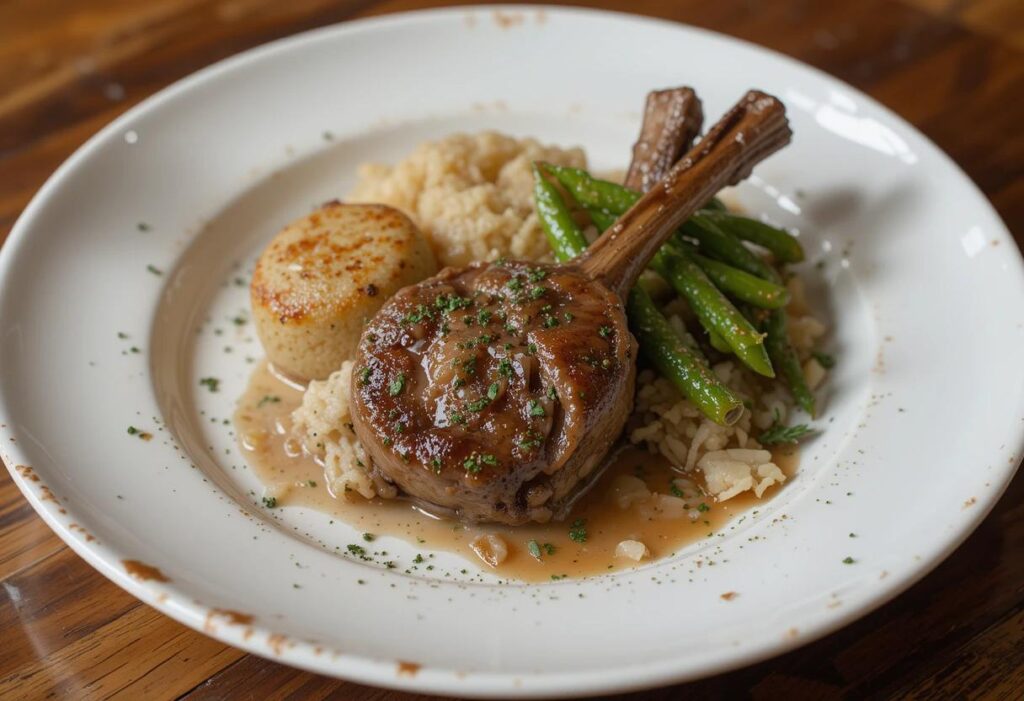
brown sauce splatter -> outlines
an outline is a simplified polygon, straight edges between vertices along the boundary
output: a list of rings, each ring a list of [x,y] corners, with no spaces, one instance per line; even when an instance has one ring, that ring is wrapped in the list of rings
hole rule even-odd
[[[250,625],[253,621],[255,616],[228,609],[212,608],[207,613],[203,629],[207,632],[212,632],[215,628],[214,622],[218,619],[225,620],[228,624],[239,625]]]
[[[270,634],[267,639],[267,643],[275,655],[281,655],[288,640],[287,636],[280,634]]]
[[[26,465],[16,465],[16,471],[25,479],[34,482],[39,482],[40,478],[36,475],[31,467]]]
[[[128,574],[141,581],[146,581],[169,582],[170,580],[157,568],[137,560],[122,560],[123,567]]]
[[[75,531],[82,533],[86,542],[91,542],[96,540],[94,536],[89,533],[85,528],[76,523],[72,523],[68,525],[70,530]]]
[[[401,676],[409,676],[411,677],[416,675],[422,667],[422,665],[418,663],[399,660],[397,662],[397,674]]]
[[[747,492],[719,504],[709,497],[685,500],[690,510],[680,518],[665,518],[663,513],[636,505],[623,509],[616,501],[613,486],[619,476],[639,477],[650,491],[671,496],[673,480],[681,477],[698,481],[699,474],[678,474],[664,458],[635,447],[624,448],[590,491],[576,503],[564,522],[515,526],[491,524],[470,525],[426,514],[407,500],[366,500],[354,494],[334,497],[328,489],[321,465],[308,454],[296,452],[296,442],[289,440],[291,413],[301,402],[301,391],[276,378],[264,363],[254,371],[245,394],[240,398],[234,421],[244,457],[264,485],[275,490],[277,506],[303,506],[320,510],[364,533],[401,538],[422,552],[417,561],[395,563],[399,570],[423,574],[434,570],[429,552],[436,549],[460,554],[473,564],[504,578],[536,582],[595,575],[638,566],[673,555],[690,544],[708,538],[735,519],[765,503]],[[498,534],[508,546],[508,558],[494,569],[488,568],[469,545],[478,535]],[[652,555],[639,563],[615,555],[617,545],[624,540],[643,541]],[[774,462],[789,476],[795,474],[797,455],[794,449],[774,451]],[[372,554],[374,543],[359,540],[354,544]],[[582,520],[585,540],[577,529],[575,538],[570,534],[576,521]]]

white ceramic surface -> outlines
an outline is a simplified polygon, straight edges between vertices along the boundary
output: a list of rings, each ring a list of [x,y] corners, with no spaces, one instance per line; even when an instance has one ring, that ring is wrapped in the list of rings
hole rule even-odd
[[[572,695],[663,684],[707,675],[780,653],[834,630],[898,594],[948,555],[982,519],[1006,486],[1020,458],[1024,428],[1024,279],[1020,254],[991,207],[945,155],[899,118],[846,85],[784,57],[698,29],[626,16],[573,10],[480,8],[416,13],[329,27],[268,45],[208,68],[149,99],[106,128],[63,165],[26,209],[0,255],[0,453],[29,500],[56,532],[102,573],[158,610],[230,644],[307,669],[379,685],[464,695]],[[778,95],[787,104],[795,133],[793,145],[764,164],[735,194],[744,206],[801,232],[839,363],[829,382],[820,437],[807,445],[798,478],[756,514],[668,560],[632,572],[540,585],[503,584],[452,555],[439,555],[434,579],[356,562],[334,552],[359,535],[318,513],[289,508],[268,513],[254,502],[259,488],[240,461],[225,420],[259,351],[249,325],[230,322],[247,307],[246,270],[259,249],[283,223],[351,187],[356,162],[396,159],[422,139],[461,129],[492,128],[587,148],[595,167],[624,166],[646,90],[677,84],[695,85],[711,120],[753,85]],[[169,581],[138,581],[125,572],[125,558],[157,566]],[[402,566],[416,551],[397,541],[384,543]],[[212,609],[230,609],[255,616],[250,627]],[[198,385],[198,377],[222,378],[217,394]],[[130,425],[156,434],[149,443],[127,433]]]

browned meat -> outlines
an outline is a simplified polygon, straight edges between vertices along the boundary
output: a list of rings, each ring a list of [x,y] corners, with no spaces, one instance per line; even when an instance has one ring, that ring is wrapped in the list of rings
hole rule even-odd
[[[448,269],[424,283],[403,289],[367,326],[353,383],[362,441],[369,448],[378,469],[398,482],[406,492],[459,513],[463,518],[514,523],[549,520],[580,480],[589,474],[617,436],[630,407],[622,398],[632,398],[635,348],[619,299],[573,267],[510,264],[476,264],[462,271]],[[594,449],[578,450],[585,439]]]
[[[352,390],[354,428],[377,470],[411,496],[454,511],[465,519],[513,524],[557,518],[585,485],[620,433],[631,408],[635,374],[635,341],[628,331],[622,299],[652,255],[684,220],[721,188],[739,181],[757,162],[789,141],[789,132],[781,103],[766,94],[751,92],[720,121],[668,174],[572,265],[546,266],[517,262],[478,263],[461,270],[446,269],[434,277],[399,292],[376,315],[363,333],[355,366]]]
[[[644,116],[639,136],[632,150],[632,158],[625,180],[626,187],[645,193],[660,180],[682,156],[699,133],[703,119],[701,103],[692,89],[687,87],[650,92],[646,99]]]

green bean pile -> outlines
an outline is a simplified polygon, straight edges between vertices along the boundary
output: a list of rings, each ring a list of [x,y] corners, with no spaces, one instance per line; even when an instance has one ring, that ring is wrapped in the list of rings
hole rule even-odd
[[[732,354],[755,373],[772,379],[778,375],[785,382],[798,405],[813,417],[816,400],[807,385],[797,356],[788,339],[785,307],[791,299],[778,270],[744,244],[748,242],[767,250],[779,264],[802,262],[805,255],[799,242],[786,232],[759,221],[730,213],[719,200],[713,199],[689,219],[656,255],[650,266],[689,304],[713,349]],[[631,289],[626,306],[630,324],[646,358],[711,420],[726,426],[738,420],[744,408],[741,399],[718,379],[699,347],[675,332],[642,282]],[[599,232],[609,227],[638,200],[642,195],[618,184],[595,178],[584,170],[547,164],[534,164],[534,202],[544,232],[557,259],[564,262],[582,254],[588,243],[558,185],[587,212]]]

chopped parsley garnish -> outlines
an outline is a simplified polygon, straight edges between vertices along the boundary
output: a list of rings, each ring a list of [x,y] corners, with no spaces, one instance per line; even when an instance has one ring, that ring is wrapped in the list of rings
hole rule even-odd
[[[534,282],[535,283],[540,281],[547,277],[547,271],[543,269],[539,268],[535,268],[527,271],[527,276],[530,282]]]
[[[532,417],[542,417],[546,415],[546,413],[544,409],[537,400],[530,400],[528,404],[529,415]]]
[[[557,318],[550,315],[544,318],[543,325],[546,328],[553,328],[558,326],[559,322]]]
[[[367,542],[371,542],[375,540],[375,535],[371,533],[363,533],[362,536],[363,540]]]
[[[684,493],[674,482],[670,484],[670,491],[673,496],[680,498],[684,498]]]
[[[585,543],[587,539],[586,520],[581,518],[582,519],[576,519],[571,525],[569,532],[570,539],[578,543]]]
[[[599,335],[603,338],[609,337],[612,333],[612,328],[608,326],[601,326],[598,331]]]
[[[371,372],[369,367],[365,367],[360,370],[359,376],[359,381],[362,386],[368,384],[370,378]]]
[[[462,414],[457,412],[453,412],[453,413],[449,415],[449,422],[453,424],[462,424],[466,423],[466,419]]]
[[[525,451],[531,451],[541,446],[541,440],[537,438],[526,438],[518,441],[518,444],[521,449]]]
[[[491,402],[497,398],[500,388],[499,383],[496,382],[489,385],[487,392],[487,397]]]
[[[536,559],[540,560],[542,556],[541,552],[541,548],[539,544],[536,540],[530,540],[527,544],[528,551]]]
[[[536,300],[543,296],[548,290],[542,286],[536,286],[531,289],[529,294],[532,299]]]
[[[357,544],[348,544],[347,547],[348,552],[358,556],[365,556],[366,553],[365,548]]]
[[[481,309],[477,315],[477,321],[482,325],[488,323],[492,317],[492,312],[485,309]]]
[[[556,400],[558,395],[557,396],[557,391],[553,384],[547,388],[546,393],[547,397],[552,400]]]
[[[697,509],[698,511],[703,513],[709,511],[711,507],[706,504],[707,503],[702,502],[698,505]]]
[[[435,299],[435,307],[443,312],[451,312],[470,307],[473,302],[469,299],[463,298],[456,295],[438,295]]]
[[[199,384],[208,388],[210,392],[218,392],[219,388],[220,380],[214,377],[207,377],[199,380]]]
[[[279,396],[274,395],[265,395],[258,401],[257,408],[263,407],[265,404],[272,403],[278,403],[281,401]]]
[[[390,396],[394,397],[399,395],[404,390],[406,378],[405,373],[400,372],[395,379],[390,382],[388,390]]]
[[[529,354],[536,354],[537,352],[537,348],[536,344],[532,343],[528,343],[527,350]]]
[[[477,474],[483,469],[479,462],[475,457],[471,456],[463,461],[463,466],[469,473],[473,474]]]
[[[575,317],[573,313],[567,311],[563,313],[563,316],[564,320],[568,323],[574,320]]]
[[[476,358],[477,357],[473,356],[462,362],[462,367],[465,372],[469,375],[475,374],[476,364]]]
[[[145,222],[138,222],[137,227],[138,231],[143,232],[147,232],[151,230],[151,228],[149,224]]]
[[[814,430],[804,424],[792,426],[783,426],[777,422],[758,437],[758,441],[763,445],[795,444],[804,437],[814,433]]]
[[[147,271],[155,275],[160,276],[163,274],[163,271],[151,264],[147,264]]]
[[[442,467],[442,462],[440,458],[436,456],[431,459],[431,465],[435,473],[440,474]]]
[[[848,557],[844,558],[842,562],[845,564],[854,564],[855,561],[853,557],[847,556]]]
[[[141,429],[139,429],[133,426],[129,426],[127,430],[127,434],[135,436],[144,441],[150,441],[154,436],[150,433]]]
[[[262,501],[263,505],[267,508],[275,508],[277,505],[277,501],[276,497],[270,496],[271,497],[263,496]]]
[[[480,412],[489,405],[491,400],[485,397],[469,402],[468,402],[466,406],[469,411],[476,412]]]
[[[498,462],[497,458],[491,454],[481,454],[480,461],[484,464],[488,466],[497,466]]]
[[[554,554],[556,550],[556,548],[553,544],[545,542],[542,546],[546,554],[550,556]]]
[[[506,283],[506,287],[514,291],[518,291],[522,289],[523,285],[522,280],[517,278],[513,278]]]
[[[511,377],[513,373],[513,368],[511,362],[507,359],[501,359],[498,364],[498,373],[505,377]]]
[[[823,368],[828,369],[833,368],[836,362],[835,359],[832,355],[819,351],[814,351],[811,355]]]
[[[122,340],[130,338],[129,337],[129,335],[123,332],[117,332],[117,337]]]
[[[402,324],[414,323],[418,323],[426,319],[433,319],[433,314],[429,308],[422,304],[418,304],[415,310],[407,313],[402,319]]]

